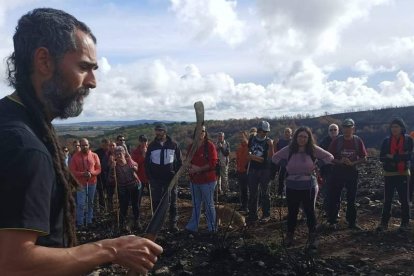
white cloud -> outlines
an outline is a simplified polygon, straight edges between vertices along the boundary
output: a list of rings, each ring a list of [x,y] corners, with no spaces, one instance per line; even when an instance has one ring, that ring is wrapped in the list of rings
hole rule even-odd
[[[216,36],[223,40],[231,45],[238,44],[244,40],[244,23],[239,19],[235,10],[237,3],[236,1],[228,0],[200,0],[196,1],[190,0],[170,0],[172,5],[171,9],[177,14],[177,18],[183,23],[182,30],[192,30],[197,39],[205,40],[212,36]]]
[[[407,37],[394,37],[390,38],[388,42],[378,45],[379,44],[374,44],[370,46],[371,50],[379,57],[377,58],[383,61],[389,60],[389,63],[398,64],[413,63],[414,55],[414,36]]]
[[[414,73],[414,37],[412,31],[414,27],[410,12],[413,6],[410,1],[372,0],[329,0],[279,0],[237,1],[214,0],[126,1],[115,1],[105,4],[98,0],[77,1],[45,0],[41,5],[62,8],[87,23],[98,38],[97,48],[99,57],[98,86],[87,99],[84,113],[80,117],[72,120],[131,119],[154,119],[193,120],[193,102],[203,100],[206,107],[206,118],[215,119],[291,115],[301,113],[321,114],[325,112],[333,113],[351,109],[361,109],[394,105],[414,104],[412,77]],[[0,58],[10,55],[12,48],[11,36],[17,19],[34,5],[23,6],[23,1],[12,2],[0,0]],[[0,84],[0,94],[11,90]],[[1,66],[0,72],[3,77],[5,66]]]
[[[145,118],[179,120],[194,120],[192,107],[193,103],[199,100],[204,101],[207,119],[247,118],[267,116],[272,117],[284,115],[309,114],[336,113],[351,109],[363,109],[390,106],[390,97],[394,98],[391,105],[406,105],[414,102],[414,85],[406,72],[399,72],[394,80],[382,82],[378,89],[368,86],[366,77],[349,78],[343,81],[328,81],[326,74],[310,60],[295,64],[294,68],[284,82],[275,82],[265,86],[252,83],[236,83],[232,77],[224,73],[220,73],[203,75],[195,65],[184,66],[181,72],[174,70],[177,65],[163,60],[158,60],[148,63],[137,63],[126,66],[111,66],[111,70],[104,75],[100,74],[98,87],[86,101],[85,112],[79,120],[128,118],[132,120]]]
[[[396,67],[393,66],[388,68],[382,65],[375,67],[368,62],[368,61],[364,59],[365,60],[361,60],[355,63],[354,67],[354,71],[355,70],[362,73],[366,75],[371,75],[382,72],[389,72],[396,71]]]
[[[334,51],[340,42],[340,36],[343,30],[356,20],[366,17],[372,8],[390,2],[386,0],[373,0],[369,1],[351,0],[347,1],[337,0],[324,1],[318,0],[293,0],[289,1],[281,0],[258,0],[257,4],[259,15],[262,20],[263,27],[266,32],[262,47],[266,54],[274,59],[277,65],[281,61],[289,61],[321,55]],[[279,68],[287,64],[279,64]]]

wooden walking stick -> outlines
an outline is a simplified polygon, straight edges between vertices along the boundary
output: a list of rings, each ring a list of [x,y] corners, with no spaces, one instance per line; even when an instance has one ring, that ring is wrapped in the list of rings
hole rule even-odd
[[[187,169],[195,153],[198,148],[200,143],[200,139],[194,139],[192,146],[188,155],[183,164],[178,171],[174,176],[155,211],[155,212],[145,232],[144,237],[149,239],[155,241],[158,233],[161,229],[163,225],[169,208],[170,200],[170,193],[173,188],[177,184],[180,177]],[[194,104],[196,115],[197,120],[196,125],[195,137],[199,137],[201,133],[204,121],[204,104],[200,101]],[[136,271],[129,270],[126,276],[137,276],[139,275]]]
[[[151,186],[150,182],[148,182],[148,186],[149,196],[150,204],[151,216],[155,215],[154,214],[153,208],[152,197]]]
[[[116,172],[116,161],[113,162],[115,162],[115,166],[113,168],[113,174],[115,185],[115,201],[113,205],[114,209],[115,207],[116,215],[116,219],[118,232],[120,231],[120,227],[119,212],[119,199],[118,188],[118,184]]]

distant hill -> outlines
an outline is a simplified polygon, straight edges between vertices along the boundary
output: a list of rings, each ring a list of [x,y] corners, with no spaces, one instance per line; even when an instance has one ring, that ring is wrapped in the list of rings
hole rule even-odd
[[[58,124],[54,125],[58,128],[60,128],[69,126],[84,127],[113,127],[132,126],[144,124],[151,124],[156,122],[160,122],[159,120],[134,120],[132,121],[95,121],[89,122],[69,123]],[[162,121],[162,122],[167,123],[171,123],[174,121]]]
[[[308,115],[282,116],[278,118],[271,118],[233,119],[219,121],[215,120],[206,121],[207,130],[211,138],[215,139],[217,132],[223,131],[231,145],[233,152],[236,148],[239,140],[238,133],[241,130],[247,130],[256,125],[260,120],[267,120],[271,126],[270,138],[282,136],[285,127],[290,127],[294,129],[302,125],[310,126],[318,142],[325,136],[328,135],[328,126],[332,123],[336,123],[340,126],[342,120],[346,118],[352,118],[356,123],[356,132],[364,141],[368,149],[369,148],[379,149],[383,139],[389,134],[389,123],[392,118],[396,116],[402,117],[405,121],[409,130],[414,130],[414,106],[408,106],[406,107],[386,108],[373,110],[353,112],[353,111],[335,114],[326,114],[322,116],[314,117]],[[154,135],[153,126],[154,120],[141,120],[136,122],[142,122],[134,124],[129,121],[127,123],[117,122],[119,127],[112,125],[112,127],[107,129],[91,138],[92,145],[97,146],[100,139],[104,137],[112,139],[119,134],[125,135],[129,144],[133,146],[137,144],[138,137],[141,133],[147,135],[151,140]],[[186,148],[188,144],[191,140],[191,136],[194,128],[194,123],[180,122],[167,122],[169,135],[179,142],[182,148]],[[89,126],[97,127],[99,122],[91,122]],[[90,131],[92,127],[87,127],[84,129]],[[106,126],[110,126],[111,122],[107,122]],[[81,137],[82,133],[75,133]],[[58,134],[67,134],[67,132]]]

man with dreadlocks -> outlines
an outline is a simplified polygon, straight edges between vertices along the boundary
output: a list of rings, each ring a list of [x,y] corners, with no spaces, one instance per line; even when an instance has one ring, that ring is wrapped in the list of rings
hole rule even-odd
[[[8,81],[15,89],[14,93],[0,100],[0,200],[0,266],[2,275],[79,275],[84,274],[101,264],[112,262],[128,267],[137,272],[145,273],[154,266],[158,255],[162,253],[162,248],[150,240],[130,235],[76,246],[75,223],[74,219],[75,209],[73,193],[78,184],[65,166],[64,157],[51,121],[55,118],[65,118],[77,116],[81,113],[84,99],[96,85],[94,72],[97,68],[95,38],[87,26],[72,16],[60,10],[43,8],[33,10],[20,18],[13,38],[14,44],[14,52],[8,59]]]

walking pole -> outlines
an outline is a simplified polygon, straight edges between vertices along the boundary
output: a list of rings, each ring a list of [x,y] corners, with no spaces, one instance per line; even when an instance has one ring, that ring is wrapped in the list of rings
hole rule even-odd
[[[87,226],[87,220],[89,212],[89,205],[88,207],[89,201],[89,197],[88,182],[86,184],[86,207],[85,226]]]
[[[152,197],[151,186],[150,182],[148,182],[148,186],[149,196],[150,204],[151,216],[155,215],[154,214],[153,209]]]
[[[119,202],[118,185],[116,171],[116,165],[115,165],[113,174],[114,172],[115,189],[115,197],[116,201],[115,202],[117,206],[114,206],[116,210],[116,215],[117,227],[118,231],[120,231],[119,210]]]

